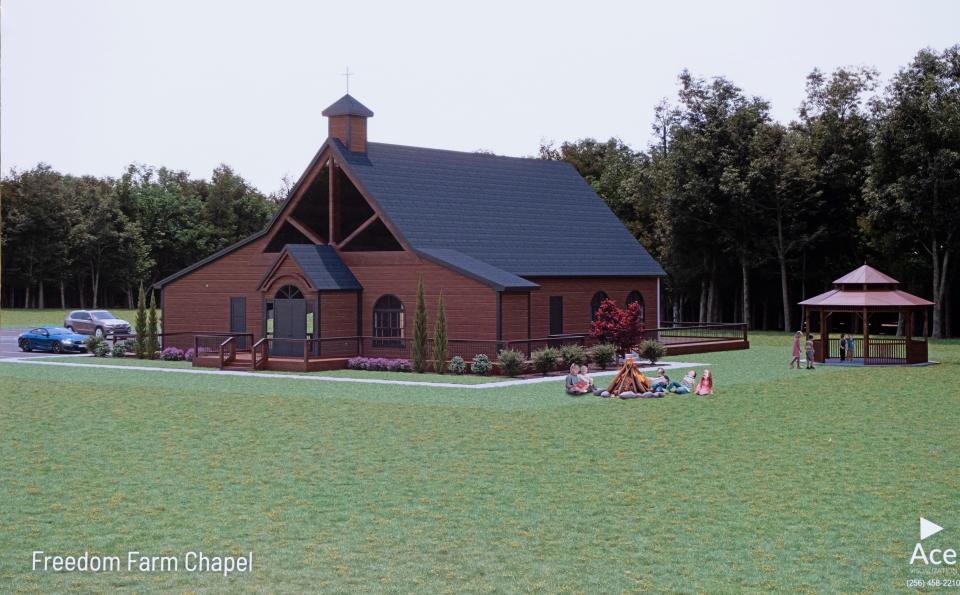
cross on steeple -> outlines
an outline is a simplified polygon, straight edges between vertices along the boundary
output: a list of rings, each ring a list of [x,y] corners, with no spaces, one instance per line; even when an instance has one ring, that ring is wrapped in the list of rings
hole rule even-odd
[[[347,65],[345,72],[340,75],[345,77],[346,85],[346,93],[349,94],[349,85],[350,79],[348,78],[356,73],[354,73],[350,72],[349,68]]]

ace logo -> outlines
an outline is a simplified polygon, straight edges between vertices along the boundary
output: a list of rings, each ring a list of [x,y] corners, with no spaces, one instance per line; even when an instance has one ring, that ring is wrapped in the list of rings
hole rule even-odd
[[[910,560],[910,564],[913,565],[918,562],[924,565],[933,565],[937,566],[944,565],[952,566],[956,565],[957,559],[957,552],[953,549],[941,549],[935,548],[928,551],[930,552],[925,551],[921,542],[925,539],[942,531],[944,528],[922,517],[920,519],[920,541],[916,545]]]

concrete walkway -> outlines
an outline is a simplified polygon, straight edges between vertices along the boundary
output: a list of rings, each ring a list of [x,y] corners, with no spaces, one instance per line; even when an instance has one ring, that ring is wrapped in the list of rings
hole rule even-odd
[[[170,368],[100,364],[91,364],[45,361],[41,358],[9,358],[0,359],[0,363],[72,367],[147,372],[225,376],[231,376],[245,378],[288,379],[333,382],[447,388],[474,390],[494,389],[521,385],[553,382],[562,383],[564,376],[551,376],[527,379],[516,379],[477,384],[465,384],[445,382],[435,382],[343,377],[295,374],[251,372],[222,370]],[[665,362],[653,367],[639,368],[644,372],[655,371],[658,366],[667,370],[696,368],[710,365],[705,363]],[[591,376],[597,377],[614,375],[615,370],[593,372]]]

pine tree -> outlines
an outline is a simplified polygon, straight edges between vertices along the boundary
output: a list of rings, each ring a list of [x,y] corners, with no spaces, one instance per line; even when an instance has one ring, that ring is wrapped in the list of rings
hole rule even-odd
[[[147,337],[145,346],[146,350],[146,355],[148,359],[155,359],[159,348],[157,333],[157,321],[156,298],[155,292],[151,291],[147,323],[148,327],[147,332]]]
[[[438,302],[438,307],[435,325],[434,346],[433,354],[434,360],[434,370],[439,374],[443,374],[446,369],[446,362],[448,350],[447,332],[443,294],[441,290]]]
[[[415,372],[422,373],[426,371],[427,363],[428,349],[427,316],[425,303],[423,282],[421,278],[418,284],[416,311],[413,330],[414,334],[412,352],[412,367]]]
[[[135,323],[135,354],[138,359],[144,359],[146,352],[147,330],[146,299],[143,284],[141,283],[139,289],[138,302]]]

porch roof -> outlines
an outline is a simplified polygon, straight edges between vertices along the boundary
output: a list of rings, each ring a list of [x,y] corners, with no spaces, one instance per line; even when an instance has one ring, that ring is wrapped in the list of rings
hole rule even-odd
[[[272,277],[278,266],[286,256],[291,257],[313,289],[319,291],[352,291],[361,290],[362,286],[350,270],[343,262],[334,248],[328,245],[298,244],[287,244],[280,253],[275,261],[261,281],[258,287],[263,288]]]

